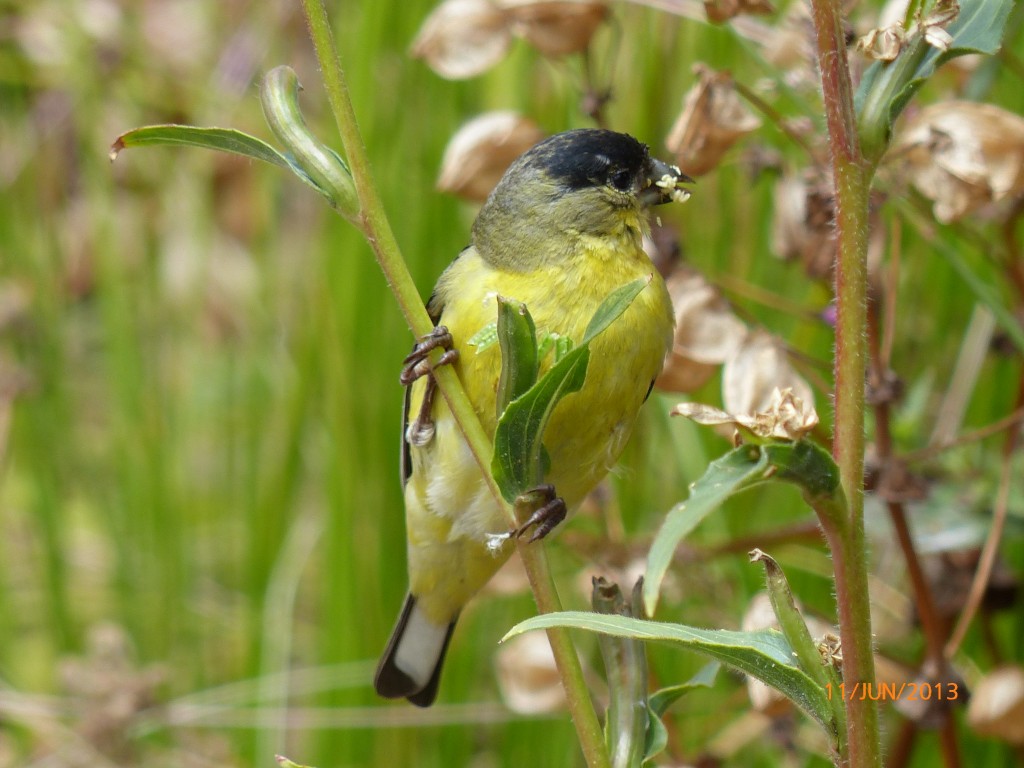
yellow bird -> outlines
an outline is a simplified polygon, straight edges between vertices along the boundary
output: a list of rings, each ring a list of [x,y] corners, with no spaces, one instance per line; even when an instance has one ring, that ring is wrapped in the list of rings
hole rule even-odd
[[[676,169],[650,157],[646,145],[627,135],[606,130],[583,129],[560,133],[541,142],[514,162],[490,195],[473,225],[471,243],[442,274],[427,307],[438,330],[409,356],[403,378],[407,391],[403,473],[408,544],[409,593],[374,678],[378,694],[429,707],[437,693],[443,660],[460,610],[508,558],[514,548],[508,534],[508,518],[493,498],[443,398],[435,397],[426,354],[440,344],[449,347],[440,361],[452,363],[487,434],[494,436],[501,358],[498,344],[475,348],[469,341],[497,318],[497,295],[525,302],[541,335],[552,332],[579,343],[596,309],[612,290],[639,278],[652,279],[617,320],[591,343],[590,365],[582,389],[558,402],[542,438],[551,463],[545,481],[553,485],[568,510],[574,509],[616,463],[670,347],[674,322],[671,302],[664,283],[641,247],[649,206],[687,196],[676,184],[689,180]],[[540,521],[535,536],[545,534],[557,519]],[[550,354],[541,364],[540,376],[553,364]]]

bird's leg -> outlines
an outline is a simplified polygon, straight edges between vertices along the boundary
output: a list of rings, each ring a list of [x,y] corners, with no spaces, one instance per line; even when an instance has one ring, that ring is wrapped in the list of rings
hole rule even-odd
[[[520,500],[535,508],[527,520],[511,533],[518,539],[532,527],[537,526],[528,540],[530,544],[545,537],[561,522],[566,518],[567,510],[563,498],[555,496],[555,489],[553,485],[545,484],[532,489],[521,495],[515,504],[519,506]]]
[[[412,351],[403,361],[403,367],[399,377],[401,385],[408,386],[423,376],[428,376],[420,408],[416,417],[407,427],[406,438],[410,444],[418,446],[426,445],[433,439],[435,428],[430,414],[436,391],[436,382],[431,374],[434,368],[454,362],[458,357],[458,351],[452,348],[453,339],[446,326],[437,326],[430,333],[418,340]],[[438,348],[445,349],[436,362],[432,364],[429,358],[429,353]]]
[[[453,338],[446,326],[437,326],[428,334],[420,338],[414,346],[412,351],[403,361],[403,366],[400,376],[400,383],[404,386],[408,386],[437,367],[454,362],[458,357],[458,352],[452,348],[453,344]],[[444,348],[444,352],[438,359],[436,363],[432,364],[429,359],[429,353],[438,348]]]

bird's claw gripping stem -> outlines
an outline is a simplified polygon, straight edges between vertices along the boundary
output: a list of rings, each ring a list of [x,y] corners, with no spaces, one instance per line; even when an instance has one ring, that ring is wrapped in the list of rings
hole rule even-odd
[[[435,428],[431,413],[436,390],[436,383],[431,373],[437,367],[453,363],[458,357],[458,351],[452,348],[453,338],[446,326],[437,326],[428,334],[418,340],[412,351],[403,361],[403,367],[399,377],[400,383],[407,387],[423,376],[428,376],[419,411],[415,419],[409,423],[405,437],[411,445],[420,446],[428,444],[434,438]],[[433,364],[428,357],[432,351],[439,348],[445,350]]]
[[[546,484],[537,487],[526,492],[517,499],[517,507],[521,500],[536,507],[528,519],[512,532],[513,537],[520,538],[532,527],[537,526],[527,542],[532,543],[545,537],[567,516],[567,509],[563,499],[555,495],[554,485]]]
[[[453,338],[447,327],[442,325],[436,327],[428,334],[419,339],[411,352],[403,361],[403,367],[399,377],[402,386],[408,386],[437,367],[454,362],[458,357],[458,351],[452,348],[453,344]],[[429,353],[438,348],[445,350],[435,363],[431,363]]]

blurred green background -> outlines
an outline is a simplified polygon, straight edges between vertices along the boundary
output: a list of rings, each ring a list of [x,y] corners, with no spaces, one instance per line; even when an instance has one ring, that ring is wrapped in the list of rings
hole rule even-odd
[[[298,3],[193,0],[40,0],[0,5],[0,766],[270,766],[276,752],[316,766],[561,766],[581,764],[572,728],[565,714],[520,716],[501,706],[492,657],[504,630],[535,610],[521,586],[473,603],[459,623],[438,705],[426,712],[376,699],[369,680],[404,594],[404,523],[397,470],[401,397],[396,371],[412,340],[363,239],[299,182],[268,166],[194,150],[130,150],[110,165],[107,148],[119,134],[138,125],[167,122],[236,127],[267,139],[254,84],[271,66],[290,64],[306,87],[302,102],[309,125],[329,143],[336,139]],[[498,68],[469,82],[445,82],[406,52],[433,0],[363,0],[329,6],[379,190],[422,295],[467,240],[474,209],[432,190],[444,147],[460,123],[488,109],[518,109],[551,132],[589,124],[578,108],[578,67],[551,64],[520,42]],[[686,258],[713,280],[723,274],[746,315],[802,351],[820,380],[828,381],[832,331],[814,317],[829,301],[827,289],[771,255],[772,177],[750,177],[737,157],[698,184],[693,201],[661,215],[681,232]],[[585,577],[637,557],[662,516],[728,443],[713,434],[666,418],[675,396],[654,398],[598,513],[590,512],[549,545],[567,608],[586,605]],[[773,73],[729,31],[622,3],[596,51],[611,77],[610,127],[631,132],[659,152],[699,60],[750,81]],[[734,628],[762,578],[741,549],[717,558],[707,553],[808,518],[795,492],[776,490],[732,504],[694,536],[699,553],[682,563],[664,618]],[[903,285],[928,285],[898,316],[896,356],[916,395],[897,435],[911,448],[922,440],[974,302],[953,271],[904,227]],[[714,739],[735,741],[747,699],[741,681],[723,674],[713,690],[692,696],[675,709],[672,755],[695,760]],[[773,548],[808,607],[827,618],[833,614],[827,557],[812,535]],[[1011,411],[1019,360],[996,357],[987,363],[966,421],[983,425]],[[734,765],[824,764],[765,732],[733,756]],[[703,665],[697,656],[652,650],[652,667],[661,684],[684,680]],[[1002,103],[1020,107],[1019,81],[1011,74],[994,78]],[[795,163],[801,155],[771,126],[763,131]],[[789,103],[794,112],[819,122],[821,105]],[[996,627],[1005,638],[1024,636],[1018,617]],[[1000,764],[1002,749],[991,743],[973,751]],[[600,671],[593,642],[581,637],[581,653]],[[789,306],[748,300],[761,287]],[[718,403],[716,379],[693,399]],[[971,468],[986,462],[980,449],[961,458]],[[926,738],[917,765],[935,757]],[[625,539],[607,521],[621,517]]]

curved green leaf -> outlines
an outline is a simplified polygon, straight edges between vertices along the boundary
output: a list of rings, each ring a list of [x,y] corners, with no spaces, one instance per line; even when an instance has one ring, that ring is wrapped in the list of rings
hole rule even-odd
[[[689,498],[673,507],[668,513],[649,550],[643,590],[644,604],[647,615],[654,616],[662,582],[678,545],[705,517],[716,509],[730,496],[763,480],[768,466],[767,455],[756,446],[740,446],[710,464],[702,477],[692,485]]]
[[[580,390],[584,384],[590,354],[588,345],[573,350],[554,366],[529,390],[506,407],[496,429],[492,465],[492,473],[506,501],[512,503],[518,496],[542,482],[542,439],[544,428],[557,403],[566,395]]]
[[[180,146],[193,147],[233,154],[265,162],[291,171],[310,187],[335,204],[331,194],[314,181],[303,169],[290,158],[262,140],[238,130],[215,127],[200,127],[171,124],[163,124],[139,127],[120,135],[111,146],[109,156],[112,162],[126,148],[153,146]]]
[[[758,679],[785,695],[827,731],[833,739],[836,732],[826,691],[793,663],[793,650],[780,631],[770,629],[748,632],[725,630],[710,630],[681,625],[577,611],[567,611],[536,616],[517,624],[505,636],[504,640],[528,631],[556,627],[582,629],[598,633],[667,644],[699,652]]]
[[[500,347],[502,364],[496,400],[496,418],[500,418],[508,404],[525,393],[536,382],[538,371],[538,351],[535,326],[525,304],[515,300],[498,296],[498,318],[496,332]]]
[[[661,718],[670,705],[694,689],[702,687],[710,688],[714,683],[721,665],[718,661],[711,661],[703,667],[688,682],[663,688],[650,695],[647,702],[648,720],[643,766],[653,765],[653,759],[667,748],[668,734]]]

